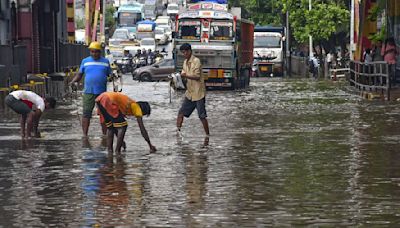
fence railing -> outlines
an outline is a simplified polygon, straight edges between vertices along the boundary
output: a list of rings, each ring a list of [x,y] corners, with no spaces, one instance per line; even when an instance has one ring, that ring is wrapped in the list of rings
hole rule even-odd
[[[0,45],[0,56],[2,56],[0,59],[0,87],[7,87],[11,85],[18,84],[26,82],[27,68],[27,47],[24,45],[17,45],[13,46],[9,45]]]
[[[79,67],[80,64],[82,60],[83,59],[89,55],[89,53],[86,45],[77,43],[60,42],[59,45],[59,63],[57,68],[58,72],[62,72],[72,67]]]
[[[385,62],[378,62],[366,63],[355,61],[350,61],[350,76],[349,80],[351,85],[358,89],[359,91],[366,92],[370,92],[379,93],[385,96],[386,100],[390,100],[391,76],[391,67]]]

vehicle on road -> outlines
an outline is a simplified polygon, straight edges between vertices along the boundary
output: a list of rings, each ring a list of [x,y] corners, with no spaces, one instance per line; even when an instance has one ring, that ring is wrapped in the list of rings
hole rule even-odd
[[[113,35],[109,40],[109,45],[112,46],[120,46],[121,44],[122,43],[132,41],[134,41],[134,37],[130,36],[129,30],[125,28],[119,28],[115,30]]]
[[[168,35],[166,34],[166,30],[162,27],[156,27],[155,32],[155,39],[157,43],[163,45],[167,43],[169,39]]]
[[[154,38],[145,38],[141,40],[140,44],[140,48],[143,49],[147,50],[151,49],[152,51],[156,50],[156,42]]]
[[[137,26],[137,30],[136,37],[139,41],[145,38],[154,38],[155,34],[154,33],[155,27],[156,29],[156,23],[153,21],[149,20],[146,20],[138,22]]]
[[[283,76],[284,68],[284,27],[257,26],[256,26],[254,30],[254,70],[254,76]]]
[[[202,72],[205,77],[205,84],[208,89],[216,88],[221,89],[239,89],[249,87],[250,76],[252,72],[253,56],[254,28],[254,23],[241,18],[240,10],[233,8],[229,10],[227,5],[207,2],[199,2],[199,3],[188,5],[187,10],[179,14],[177,24],[177,31],[174,35],[175,39],[174,44],[174,51],[176,68],[179,72],[183,66],[184,58],[179,50],[181,45],[185,43],[191,44],[194,56],[198,57],[201,61],[202,65]]]
[[[144,15],[145,19],[148,19],[155,20],[157,15],[156,10],[156,5],[157,1],[155,0],[145,0],[144,5]]]
[[[170,17],[166,16],[159,16],[155,21],[155,22],[157,25],[158,26],[171,26],[171,22]]]
[[[165,30],[165,34],[167,35],[168,39],[168,41],[172,41],[172,30],[170,26],[168,25],[157,25],[157,27],[162,28]]]
[[[119,28],[123,27],[129,30],[131,36],[136,34],[136,26],[137,22],[142,21],[144,18],[144,6],[141,4],[137,2],[131,2],[131,3],[124,5],[119,6],[117,12],[115,12],[114,16],[116,20],[117,24],[117,28]]]
[[[168,3],[167,11],[167,15],[171,17],[172,17],[176,16],[179,12],[179,8],[178,4],[174,3],[170,3],[169,5]]]
[[[145,81],[158,81],[167,80],[170,74],[175,72],[174,60],[172,59],[164,59],[159,62],[151,65],[138,68],[133,72],[133,78],[134,80]]]

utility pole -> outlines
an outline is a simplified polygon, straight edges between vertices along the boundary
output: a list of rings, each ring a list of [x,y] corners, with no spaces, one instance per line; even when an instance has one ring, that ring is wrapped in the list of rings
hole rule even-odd
[[[354,30],[355,30],[354,26],[355,14],[355,0],[351,0],[351,12],[350,29],[350,60],[353,60],[353,53],[355,49],[354,38]]]
[[[310,33],[309,38],[309,56],[312,57],[313,57],[313,39]],[[312,0],[309,0],[309,11],[313,10],[312,9]]]
[[[291,61],[290,44],[290,32],[289,15],[289,9],[287,9],[286,16],[286,32],[285,36],[286,48],[286,76],[289,77],[290,77],[291,73]]]

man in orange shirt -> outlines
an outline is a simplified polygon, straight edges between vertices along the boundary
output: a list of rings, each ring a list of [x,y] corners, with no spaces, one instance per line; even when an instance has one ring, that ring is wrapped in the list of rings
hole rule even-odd
[[[113,152],[113,144],[114,134],[118,135],[117,136],[117,143],[115,151],[120,154],[124,141],[124,138],[128,124],[124,116],[135,116],[137,120],[142,135],[148,144],[150,148],[150,152],[155,152],[156,148],[151,144],[150,139],[146,130],[144,126],[142,118],[144,115],[149,116],[151,112],[151,106],[146,102],[137,102],[131,99],[127,96],[121,93],[113,92],[104,92],[95,99],[96,103],[98,107],[98,111],[100,115],[100,121],[106,125],[107,129],[107,146],[109,152]]]

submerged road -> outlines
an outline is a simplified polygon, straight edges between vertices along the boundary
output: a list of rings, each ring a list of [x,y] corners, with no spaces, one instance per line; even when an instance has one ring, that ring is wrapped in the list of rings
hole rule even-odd
[[[158,148],[158,152],[151,155],[134,119],[130,119],[126,139],[128,148],[123,157],[112,160],[108,158],[97,122],[97,116],[93,119],[89,140],[82,140],[79,118],[80,101],[65,100],[56,110],[45,113],[41,123],[44,138],[36,140],[20,140],[18,118],[8,110],[1,110],[0,117],[0,227],[253,227],[307,225],[324,226],[396,226],[400,221],[400,133],[400,106],[395,103],[366,102],[344,92],[334,84],[309,80],[252,79],[250,91],[208,92],[207,103],[211,133],[210,141],[206,143],[200,123],[195,114],[184,123],[183,138],[177,138],[175,132],[175,119],[182,95],[174,94],[170,104],[167,83],[137,83],[126,77],[124,92],[138,101],[149,101],[153,108],[152,115],[144,120],[154,145]]]

